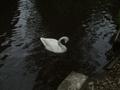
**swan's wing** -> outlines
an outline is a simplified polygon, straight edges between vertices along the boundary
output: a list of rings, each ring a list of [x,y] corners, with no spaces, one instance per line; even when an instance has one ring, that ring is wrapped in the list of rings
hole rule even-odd
[[[40,39],[44,46],[47,46],[47,40],[44,38],[40,38]]]
[[[61,53],[66,51],[68,49],[63,45],[59,45],[57,40],[55,39],[47,39],[49,43],[45,43],[48,45],[46,45],[46,49],[56,53]]]
[[[58,43],[59,42],[55,39],[42,38],[40,38],[41,42],[43,43],[45,47],[52,47],[57,45]]]

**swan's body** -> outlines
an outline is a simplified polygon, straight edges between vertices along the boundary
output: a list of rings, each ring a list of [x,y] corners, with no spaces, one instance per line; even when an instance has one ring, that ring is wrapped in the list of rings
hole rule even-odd
[[[65,36],[63,37],[62,37],[58,40],[51,38],[45,38],[41,37],[40,39],[43,44],[47,50],[48,50],[55,53],[63,53],[67,51],[67,47],[61,43],[61,40],[64,40],[66,44],[68,42],[69,38]]]

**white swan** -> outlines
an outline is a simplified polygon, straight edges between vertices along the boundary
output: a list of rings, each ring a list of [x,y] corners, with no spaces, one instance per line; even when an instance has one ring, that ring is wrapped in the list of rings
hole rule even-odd
[[[51,38],[45,38],[41,37],[40,39],[43,44],[47,50],[48,50],[55,53],[63,53],[67,51],[67,47],[60,42],[62,41],[63,39],[66,44],[69,40],[69,38],[65,36],[62,37],[58,40]]]

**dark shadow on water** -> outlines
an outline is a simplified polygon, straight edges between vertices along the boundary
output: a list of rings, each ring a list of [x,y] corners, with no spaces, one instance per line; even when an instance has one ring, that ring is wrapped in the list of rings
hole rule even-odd
[[[3,0],[5,1],[0,1],[0,34],[7,31],[8,32],[11,28],[11,22],[13,15],[14,17],[15,11],[16,9],[18,4],[17,3],[18,0]]]

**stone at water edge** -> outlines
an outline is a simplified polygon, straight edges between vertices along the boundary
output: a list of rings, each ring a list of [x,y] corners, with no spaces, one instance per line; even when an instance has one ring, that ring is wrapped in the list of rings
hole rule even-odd
[[[64,79],[66,80],[63,80],[61,84],[59,86],[57,90],[80,90],[80,89],[84,83],[87,79],[88,77],[85,75],[80,73],[72,72]]]

